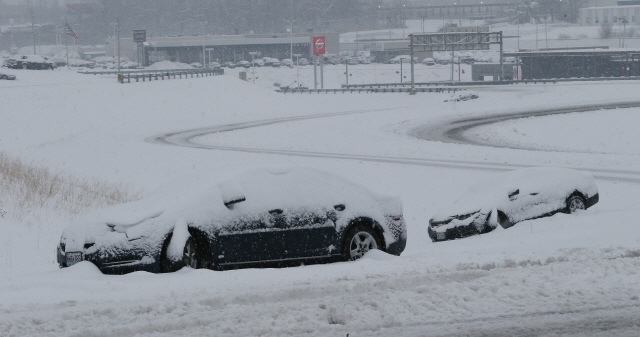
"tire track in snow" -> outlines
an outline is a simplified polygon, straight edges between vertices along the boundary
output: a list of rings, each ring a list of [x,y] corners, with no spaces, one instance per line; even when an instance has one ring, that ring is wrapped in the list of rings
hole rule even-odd
[[[510,164],[491,162],[485,162],[389,156],[382,156],[295,150],[210,145],[198,143],[196,138],[219,133],[298,121],[394,110],[407,107],[339,112],[288,117],[261,120],[207,127],[173,132],[149,137],[145,141],[158,144],[213,150],[319,158],[341,159],[393,164],[460,169],[467,169],[503,172],[519,168],[529,167],[532,165]],[[640,107],[640,102],[623,102],[619,103],[595,104],[551,109],[533,110],[515,113],[458,119],[436,124],[430,124],[419,127],[411,131],[411,135],[424,140],[463,144],[520,149],[522,148],[481,143],[467,138],[462,134],[472,128],[509,120],[530,117],[592,111],[606,109],[627,108]],[[640,183],[640,172],[628,170],[618,170],[587,168],[577,168],[590,171],[596,179],[617,182]]]

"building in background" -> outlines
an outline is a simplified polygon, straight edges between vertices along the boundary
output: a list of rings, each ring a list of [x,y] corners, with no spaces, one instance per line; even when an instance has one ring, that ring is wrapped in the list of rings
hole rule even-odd
[[[640,22],[640,1],[634,0],[621,1],[601,0],[590,0],[588,6],[589,7],[580,9],[580,17],[579,22],[581,25],[592,26],[598,26],[602,24],[628,24],[635,25]]]
[[[339,33],[297,33],[295,34],[266,34],[236,35],[188,36],[156,37],[148,37],[144,45],[143,63],[148,64],[166,60],[174,62],[189,63],[198,62],[206,64],[213,62],[237,62],[242,60],[251,61],[250,52],[257,52],[257,58],[268,57],[283,59],[290,58],[292,54],[300,54],[305,58],[309,58],[311,51],[311,36],[325,36],[326,50],[328,54],[339,54]],[[137,47],[132,38],[121,38],[120,45],[120,56],[133,60],[137,59]],[[117,56],[117,39],[110,38],[105,48],[106,56]],[[203,45],[205,52],[203,61]]]

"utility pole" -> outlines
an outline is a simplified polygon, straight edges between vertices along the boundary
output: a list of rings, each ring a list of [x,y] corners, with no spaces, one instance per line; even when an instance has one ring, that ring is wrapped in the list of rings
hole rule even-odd
[[[291,20],[290,35],[290,57],[292,60],[293,56],[293,24],[294,20]]]
[[[346,77],[346,82],[347,86],[349,84],[348,80],[349,76],[348,67],[348,61],[349,60],[345,59],[345,63],[346,69],[345,73]]]
[[[299,73],[300,75],[299,69],[300,71],[299,64],[299,57],[303,54],[294,54],[293,56],[297,57],[296,58],[297,77],[298,88],[299,86],[300,88]]]
[[[34,55],[36,55],[37,54],[36,49],[36,37],[34,19],[33,7],[31,4],[30,7],[31,20],[32,28],[32,33],[33,41]]]
[[[257,55],[257,52],[253,51],[255,52],[249,52],[249,53],[252,57],[252,80],[255,85],[255,55]]]
[[[208,22],[204,21],[206,22],[200,22],[200,23],[202,26],[202,37],[203,55],[203,68],[206,63],[205,43],[205,26]],[[234,56],[234,60],[235,62],[235,58]]]
[[[119,20],[119,16],[117,19],[117,26],[116,24],[117,30],[117,51],[118,55],[117,59],[118,63],[118,67],[117,67],[119,74],[121,70],[120,53],[120,33]]]

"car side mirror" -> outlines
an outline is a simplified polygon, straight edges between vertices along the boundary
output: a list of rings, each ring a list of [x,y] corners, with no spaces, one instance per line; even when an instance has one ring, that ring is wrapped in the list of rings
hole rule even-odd
[[[233,205],[247,200],[242,189],[239,183],[235,181],[228,181],[219,185],[222,195],[223,202],[226,207],[233,210]]]
[[[513,191],[509,192],[508,196],[510,201],[511,201],[515,200],[517,196],[519,193],[519,189],[515,189],[517,190],[511,190]]]

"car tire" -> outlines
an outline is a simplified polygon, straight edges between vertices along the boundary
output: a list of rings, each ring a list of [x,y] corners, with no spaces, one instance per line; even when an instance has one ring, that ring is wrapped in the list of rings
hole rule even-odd
[[[0,79],[7,80],[8,80],[8,76],[4,75],[1,77],[0,78]]]
[[[182,263],[184,267],[190,267],[194,269],[198,269],[203,268],[202,259],[199,255],[198,247],[196,241],[193,237],[189,237],[187,241],[183,250],[183,254]]]
[[[566,203],[565,213],[570,214],[575,212],[578,210],[585,210],[586,208],[586,203],[584,199],[581,195],[577,194],[573,194],[567,198]]]
[[[368,251],[374,249],[381,249],[382,241],[377,233],[369,226],[362,224],[357,224],[349,229],[345,236],[342,252],[342,260],[347,261],[353,261],[359,259]]]

